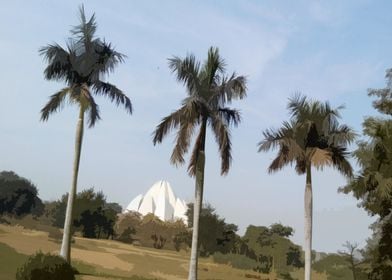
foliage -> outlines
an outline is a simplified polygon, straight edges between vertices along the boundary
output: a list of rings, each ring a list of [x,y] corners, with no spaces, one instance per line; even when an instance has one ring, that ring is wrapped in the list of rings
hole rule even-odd
[[[174,247],[176,251],[180,251],[180,249],[184,249],[187,250],[191,245],[191,237],[192,239],[191,232],[189,231],[182,231],[178,233],[173,237],[173,241]]]
[[[349,152],[348,154],[347,146],[354,141],[355,133],[346,125],[339,124],[340,113],[339,112],[342,107],[332,108],[328,102],[323,103],[315,100],[310,100],[305,96],[298,94],[290,99],[287,107],[290,113],[290,121],[285,121],[280,129],[268,129],[263,132],[263,139],[259,143],[259,152],[279,149],[275,158],[271,163],[268,169],[270,173],[277,171],[288,165],[294,165],[296,172],[300,175],[306,174],[305,203],[305,241],[304,245],[305,253],[305,280],[311,280],[312,232],[313,211],[312,184],[312,167],[318,169],[322,169],[326,166],[331,166],[347,177],[352,177],[352,166],[348,160]]]
[[[322,103],[318,101],[308,100],[305,96],[297,95],[289,100],[288,109],[291,115],[290,122],[284,122],[281,128],[276,130],[272,129],[268,129],[263,132],[264,139],[259,142],[259,152],[266,151],[277,148],[279,150],[276,157],[269,166],[269,172],[278,171],[287,165],[294,164],[298,174],[305,174],[307,170],[311,165],[319,169],[325,166],[331,166],[348,176],[352,176],[352,169],[350,164],[347,159],[348,155],[347,146],[354,140],[355,136],[354,132],[346,125],[340,125],[338,121],[340,115],[339,111],[343,107],[331,108],[328,102]]]
[[[119,241],[126,243],[132,244],[135,240],[133,237],[134,234],[136,234],[136,230],[133,228],[129,226],[124,230],[122,231],[116,239]]]
[[[79,105],[83,112],[87,112],[89,125],[92,128],[100,118],[99,108],[95,101],[95,96],[104,96],[117,105],[123,105],[128,113],[132,113],[132,104],[128,97],[119,89],[114,85],[104,81],[103,77],[105,77],[114,70],[116,66],[124,61],[124,55],[116,51],[110,43],[95,37],[97,26],[94,14],[88,21],[86,18],[83,5],[80,10],[80,24],[74,27],[71,31],[73,37],[69,38],[65,49],[57,43],[50,44],[40,49],[40,53],[48,63],[44,73],[46,80],[64,81],[67,86],[51,96],[49,102],[41,109],[41,120],[47,121],[50,115],[60,110],[68,100],[70,104],[75,104]]]
[[[300,247],[296,247],[290,246],[286,254],[286,264],[298,268],[303,267],[304,265],[303,261],[301,260],[302,256],[301,256],[302,254],[299,248]]]
[[[44,206],[41,200],[38,196],[38,192],[36,187],[31,182],[24,178],[19,176],[15,173],[11,171],[4,171],[0,173],[0,214],[7,214],[19,217],[26,214],[33,214],[34,216],[38,216],[42,214],[44,210]]]
[[[243,269],[247,270],[251,270],[258,266],[258,262],[248,257],[243,255],[230,253],[224,254],[220,252],[216,252],[212,255],[214,262],[222,264],[228,264],[235,268]]]
[[[102,192],[95,192],[93,188],[84,190],[76,195],[73,213],[73,223],[77,230],[81,231],[84,237],[93,238],[112,238],[114,234],[114,225],[116,221],[118,212],[121,208],[117,203],[107,203],[105,196]],[[68,194],[62,196],[62,199],[56,202],[52,209],[50,214],[53,218],[53,225],[61,228],[64,224],[66,206],[68,198]]]
[[[191,138],[196,128],[200,128],[197,136],[188,167],[188,171],[191,176],[195,176],[196,172],[196,165],[200,151],[204,151],[206,127],[209,125],[218,145],[221,159],[221,174],[227,174],[231,163],[231,154],[230,125],[238,125],[240,121],[240,114],[237,110],[226,107],[226,104],[230,104],[233,99],[243,99],[246,95],[246,78],[243,76],[238,76],[234,73],[228,76],[225,75],[226,62],[220,57],[218,48],[210,47],[208,51],[208,59],[202,64],[198,63],[194,55],[189,55],[183,59],[175,56],[169,60],[169,66],[176,75],[178,81],[184,84],[187,89],[187,97],[183,100],[180,108],[168,116],[163,119],[154,132],[153,144],[161,143],[164,137],[172,130],[178,128],[176,143],[171,156],[171,163],[177,165],[185,163],[184,156],[187,152],[191,143]]]
[[[329,254],[317,262],[315,262],[312,267],[315,271],[320,272],[327,272],[328,280],[344,280],[353,279],[352,272],[347,261],[346,257],[339,254]]]
[[[208,205],[203,206],[200,214],[200,218],[199,223],[200,223],[199,236],[199,248],[201,256],[208,256],[217,252],[226,253],[233,252],[235,249],[236,234],[235,233],[238,229],[237,225],[231,224],[227,224],[224,219],[219,216],[211,205],[207,204]],[[193,210],[194,208],[192,203],[189,203],[186,215],[188,219],[188,226],[192,228],[193,220]]]
[[[300,247],[291,242],[288,238],[288,233],[292,234],[293,231],[291,227],[287,227],[280,224],[273,224],[269,227],[249,225],[247,228],[242,240],[246,242],[247,248],[246,255],[253,259],[258,261],[260,265],[257,270],[265,272],[273,268],[277,271],[282,272],[287,272],[295,268],[303,267],[302,251]]]
[[[189,248],[190,233],[182,221],[168,222],[161,221],[160,219],[152,214],[148,214],[143,217],[138,212],[128,212],[130,213],[120,214],[118,220],[115,225],[115,231],[116,239],[123,242],[161,249],[179,250],[185,246],[185,248]]]
[[[39,252],[32,256],[31,256],[23,266],[19,268],[16,274],[16,280],[71,280],[75,279],[75,272],[73,268],[61,257],[56,255],[46,254]]]
[[[372,251],[373,258],[369,260],[372,266],[372,270],[369,275],[369,279],[388,279],[392,273],[392,184],[392,121],[391,117],[392,113],[392,69],[388,69],[386,74],[387,86],[382,89],[369,89],[369,96],[377,98],[373,103],[374,108],[384,115],[384,118],[378,117],[379,118],[371,117],[366,118],[363,124],[363,132],[367,139],[358,142],[358,147],[354,154],[361,168],[360,172],[341,190],[345,193],[352,193],[354,197],[360,200],[360,206],[364,208],[368,213],[379,217],[377,224],[378,233],[376,234],[378,243]]]
[[[218,145],[221,162],[221,175],[227,175],[232,161],[231,148],[230,126],[240,124],[240,114],[238,110],[225,107],[234,99],[243,99],[246,95],[246,79],[242,76],[238,76],[234,73],[230,76],[226,76],[225,71],[226,64],[219,54],[218,48],[210,47],[207,59],[202,64],[196,61],[194,55],[189,55],[183,59],[176,57],[169,59],[169,66],[176,75],[178,81],[184,84],[187,90],[187,97],[183,100],[180,108],[164,118],[153,133],[153,144],[161,143],[171,130],[177,129],[176,143],[171,156],[171,163],[176,165],[185,164],[184,155],[188,152],[194,132],[198,130],[195,142],[188,166],[188,172],[190,176],[195,176],[195,217],[197,217],[192,229],[192,245],[190,257],[189,279],[197,279],[197,268],[199,249],[203,247],[198,245],[199,235],[199,217],[202,206],[205,162],[205,149],[207,126],[210,127]]]
[[[161,249],[163,248],[165,244],[167,239],[163,237],[161,236],[163,235],[158,235],[154,233],[155,234],[151,235],[151,239],[153,240],[153,247],[156,249]]]

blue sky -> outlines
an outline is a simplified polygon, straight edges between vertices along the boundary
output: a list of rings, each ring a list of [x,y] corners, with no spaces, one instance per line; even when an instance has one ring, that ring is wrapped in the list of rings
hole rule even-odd
[[[367,89],[383,87],[385,70],[392,67],[391,47],[392,5],[389,1],[164,1],[126,1],[83,1],[88,16],[96,12],[98,27],[97,35],[113,43],[117,50],[127,55],[127,60],[107,79],[119,87],[131,98],[135,109],[132,117],[103,98],[97,98],[101,111],[102,120],[95,127],[85,132],[80,169],[79,190],[93,186],[107,195],[108,199],[126,206],[133,197],[144,192],[157,180],[165,179],[170,182],[178,196],[190,201],[194,192],[194,181],[186,175],[186,167],[176,168],[168,164],[174,137],[170,137],[161,145],[153,147],[151,134],[161,118],[178,108],[186,90],[177,82],[167,67],[167,58],[175,55],[183,57],[188,53],[193,53],[203,61],[210,46],[217,46],[228,65],[227,69],[248,77],[248,98],[232,104],[242,112],[243,123],[232,131],[234,161],[229,176],[219,176],[219,159],[216,145],[213,140],[208,141],[204,200],[211,203],[226,220],[239,225],[241,234],[248,224],[268,225],[277,221],[295,227],[294,241],[303,244],[303,212],[304,176],[299,176],[289,167],[278,173],[270,175],[265,171],[274,154],[259,154],[256,147],[264,129],[278,126],[289,117],[286,110],[287,99],[298,90],[312,98],[330,101],[333,106],[345,104],[346,108],[342,113],[343,121],[360,133],[363,117],[376,114],[367,95]],[[2,1],[0,16],[1,100],[0,104],[1,154],[0,170],[13,170],[36,183],[43,200],[57,199],[70,188],[77,109],[68,106],[44,123],[39,121],[39,112],[51,94],[64,86],[60,83],[45,81],[43,77],[44,62],[37,52],[40,47],[55,42],[64,45],[72,26],[78,24],[78,7],[81,1]],[[337,188],[345,184],[345,179],[333,170],[314,173],[314,249],[330,252],[338,250],[346,240],[362,244],[371,233],[368,226],[372,221],[352,197],[337,193]]]

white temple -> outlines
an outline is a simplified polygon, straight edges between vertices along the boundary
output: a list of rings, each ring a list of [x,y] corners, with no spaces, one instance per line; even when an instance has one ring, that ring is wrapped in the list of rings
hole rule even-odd
[[[158,181],[149,189],[145,195],[140,194],[133,199],[126,208],[124,212],[134,211],[144,215],[151,213],[158,217],[163,221],[173,221],[178,219],[182,219],[186,225],[187,223],[187,218],[185,214],[188,208],[185,201],[175,196],[175,195],[168,181]]]

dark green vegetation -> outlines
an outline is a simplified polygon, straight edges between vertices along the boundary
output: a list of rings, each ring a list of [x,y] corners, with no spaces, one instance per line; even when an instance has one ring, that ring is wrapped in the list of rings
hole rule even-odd
[[[382,89],[373,89],[369,90],[369,96],[377,98],[372,105],[384,116],[380,117],[370,117],[366,118],[363,124],[363,132],[366,139],[358,142],[358,147],[354,154],[361,168],[360,172],[349,183],[346,187],[341,190],[346,193],[352,193],[360,202],[360,206],[364,208],[370,215],[379,217],[374,227],[374,235],[368,246],[365,256],[367,261],[370,265],[369,272],[369,279],[380,280],[384,280],[391,279],[392,271],[392,165],[392,91],[391,87],[392,79],[392,69],[388,69],[386,75],[387,83],[387,87]]]
[[[44,72],[46,80],[63,81],[67,86],[51,96],[49,102],[41,109],[41,121],[47,121],[50,115],[60,110],[66,102],[79,106],[79,117],[77,123],[75,143],[75,150],[72,181],[67,203],[67,207],[64,225],[63,238],[60,254],[70,263],[71,237],[74,201],[77,191],[77,184],[84,128],[84,122],[85,114],[87,114],[89,127],[93,127],[100,118],[99,108],[93,96],[102,96],[106,97],[117,105],[123,105],[128,113],[132,113],[132,105],[130,99],[119,89],[114,85],[104,81],[104,77],[113,71],[118,64],[124,61],[124,55],[114,50],[111,44],[94,36],[97,28],[94,14],[88,21],[86,18],[83,6],[80,9],[80,24],[74,27],[71,31],[73,37],[68,40],[66,49],[57,44],[51,44],[41,48],[39,53],[44,57],[48,64]],[[95,234],[90,230],[88,234]]]
[[[42,202],[39,198],[37,189],[31,182],[24,178],[20,177],[12,171],[4,171],[0,173],[0,215],[9,215],[19,217],[30,213],[36,216],[42,214],[44,206]]]
[[[91,188],[78,193],[76,196],[74,204],[73,217],[73,225],[75,230],[81,231],[83,237],[94,238],[113,238],[114,232],[114,225],[117,219],[117,215],[122,211],[121,207],[116,203],[107,203],[105,196],[102,192],[95,192],[93,188]],[[64,224],[64,220],[67,202],[68,200],[68,194],[62,196],[61,200],[51,203],[50,213],[46,213],[52,217],[53,225],[57,227],[62,228]]]
[[[189,230],[181,221],[173,222],[164,222],[152,214],[149,214],[143,217],[137,213],[132,212],[125,214],[119,215],[119,218],[115,228],[116,240],[126,243],[161,249],[174,250],[187,249],[189,245],[190,235]],[[184,239],[180,239],[183,235]]]
[[[47,254],[41,253],[43,252],[39,252],[34,255],[30,256],[24,265],[19,268],[16,274],[16,279],[19,280],[75,280],[75,270],[61,257],[57,255]]]

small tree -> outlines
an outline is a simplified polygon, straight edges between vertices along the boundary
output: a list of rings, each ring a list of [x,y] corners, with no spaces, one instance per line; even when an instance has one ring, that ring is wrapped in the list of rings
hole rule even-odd
[[[346,249],[343,251],[339,251],[339,255],[340,254],[346,258],[353,275],[353,280],[357,280],[357,267],[359,263],[359,261],[354,254],[359,253],[358,248],[358,243],[352,243],[348,241],[346,241],[343,245],[343,247]]]

